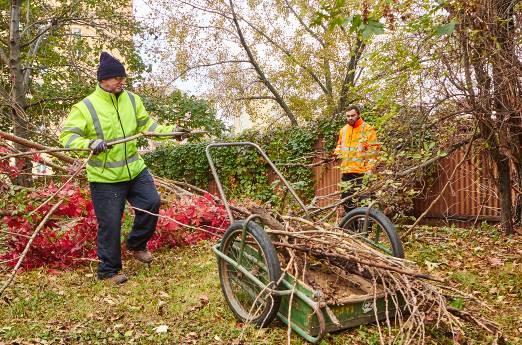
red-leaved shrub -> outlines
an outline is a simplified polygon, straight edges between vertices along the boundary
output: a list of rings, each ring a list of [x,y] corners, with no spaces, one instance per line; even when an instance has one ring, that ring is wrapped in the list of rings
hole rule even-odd
[[[22,267],[31,268],[45,266],[62,269],[76,266],[83,263],[87,260],[96,258],[95,244],[97,225],[91,201],[83,190],[72,184],[60,191],[59,196],[64,198],[63,202],[52,215],[33,242],[30,249],[25,258]],[[6,244],[9,251],[0,258],[3,260],[12,260],[7,263],[14,266],[17,259],[23,251],[28,241],[38,224],[53,205],[52,201],[39,209],[30,217],[24,215],[16,216],[7,216],[3,218],[3,223],[7,225],[7,231],[11,233]],[[51,185],[44,189],[31,193],[28,197],[29,202],[25,205],[24,213],[27,214],[33,210],[49,196],[56,192],[57,186]]]
[[[157,230],[148,245],[151,250],[164,247],[170,248],[181,245],[190,245],[198,243],[199,241],[216,237],[215,235],[222,234],[229,224],[226,212],[223,206],[216,203],[208,193],[203,196],[197,196],[185,197],[172,203],[169,208],[160,210],[161,217],[158,222]],[[180,223],[194,227],[198,227],[202,230],[190,229],[179,224]]]
[[[62,190],[55,199],[64,198],[63,202],[47,222],[33,242],[23,262],[22,268],[28,269],[44,266],[55,269],[68,269],[85,263],[96,258],[96,246],[97,224],[92,204],[88,193],[76,185],[70,185]],[[211,234],[221,234],[228,225],[228,221],[224,207],[217,204],[210,195],[185,197],[171,203],[168,208],[160,210],[160,214],[169,218],[160,217],[158,222],[157,231],[149,243],[149,249],[170,248],[182,245],[190,245],[215,236]],[[29,240],[36,227],[53,205],[53,201],[38,210],[29,218],[27,214],[38,207],[45,199],[57,191],[57,186],[50,185],[29,195],[27,204],[22,206],[25,215],[3,217],[0,222],[8,232],[6,243],[7,252],[0,256],[0,260],[13,267]],[[189,229],[179,224],[185,224],[195,227],[205,230]]]

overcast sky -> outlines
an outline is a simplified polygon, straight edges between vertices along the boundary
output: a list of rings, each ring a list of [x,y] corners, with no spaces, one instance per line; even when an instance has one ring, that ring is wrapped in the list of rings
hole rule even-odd
[[[149,20],[152,13],[150,6],[149,7],[148,3],[155,0],[133,0],[133,10],[135,18],[139,21]],[[181,90],[192,95],[201,95],[203,91],[205,86],[198,84],[189,77],[187,81],[177,80],[173,85],[173,87]],[[140,53],[145,63],[151,66],[152,70],[148,75],[153,77],[154,75],[158,73],[158,67],[157,63],[150,59],[141,51]],[[155,41],[154,44],[161,43],[161,41]],[[144,49],[148,49],[146,44]]]

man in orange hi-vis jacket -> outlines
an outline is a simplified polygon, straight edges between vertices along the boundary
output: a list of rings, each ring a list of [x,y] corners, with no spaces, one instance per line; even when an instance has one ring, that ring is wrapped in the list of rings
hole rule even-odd
[[[343,199],[353,194],[361,185],[365,174],[371,171],[375,163],[380,144],[378,142],[375,128],[363,120],[360,116],[361,111],[358,106],[352,105],[347,108],[345,112],[347,123],[340,131],[337,146],[335,150],[336,157],[341,160],[340,168],[343,182],[348,182],[341,195]],[[348,199],[343,205],[346,213],[356,207],[353,200]]]

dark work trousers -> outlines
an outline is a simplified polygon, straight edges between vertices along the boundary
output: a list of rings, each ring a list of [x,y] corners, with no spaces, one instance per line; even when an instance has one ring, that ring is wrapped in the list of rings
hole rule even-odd
[[[347,189],[343,189],[341,196],[342,200],[343,199],[350,196],[359,190],[362,184],[364,174],[356,173],[343,173],[340,179],[344,182],[350,182],[350,183]],[[353,199],[347,199],[343,205],[346,214],[357,207],[357,202]],[[357,200],[361,200],[361,197],[357,197]]]
[[[98,223],[97,254],[100,261],[98,268],[98,279],[104,279],[113,276],[122,269],[121,252],[121,223],[126,199],[134,207],[142,209],[157,214],[160,206],[160,198],[148,169],[144,169],[141,173],[132,180],[127,182],[107,183],[91,182],[90,187],[93,204]],[[131,250],[145,250],[147,242],[152,236],[155,230],[158,218],[145,212],[135,211],[134,224],[126,242],[127,248]]]

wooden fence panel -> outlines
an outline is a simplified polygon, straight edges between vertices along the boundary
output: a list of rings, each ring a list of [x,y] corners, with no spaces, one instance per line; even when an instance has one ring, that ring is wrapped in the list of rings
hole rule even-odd
[[[422,214],[442,191],[445,185],[449,183],[448,187],[427,214],[428,217],[454,219],[484,219],[499,220],[499,200],[496,193],[495,178],[496,174],[493,163],[483,154],[472,155],[465,160],[455,173],[450,181],[450,177],[456,166],[465,156],[465,150],[459,150],[438,162],[433,181],[428,183],[421,197],[415,199],[414,212],[416,216]]]
[[[450,181],[450,177],[455,168],[463,158],[466,150],[462,149],[455,152],[451,155],[440,160],[437,164],[436,170],[431,180],[427,181],[423,192],[414,202],[413,215],[418,216],[424,212],[441,192],[448,182],[450,183],[440,198],[429,211],[426,216],[430,218],[441,218],[451,220],[472,220],[477,219],[498,220],[500,215],[499,201],[494,180],[496,175],[494,165],[484,154],[471,154],[458,169]],[[339,194],[331,195],[339,191],[340,171],[336,164],[332,163],[313,167],[314,185],[317,206],[324,206],[339,200]],[[215,182],[211,181],[208,189],[213,194],[218,194]],[[318,142],[316,148],[321,152],[322,142]],[[270,172],[269,180],[274,180],[275,176]]]

